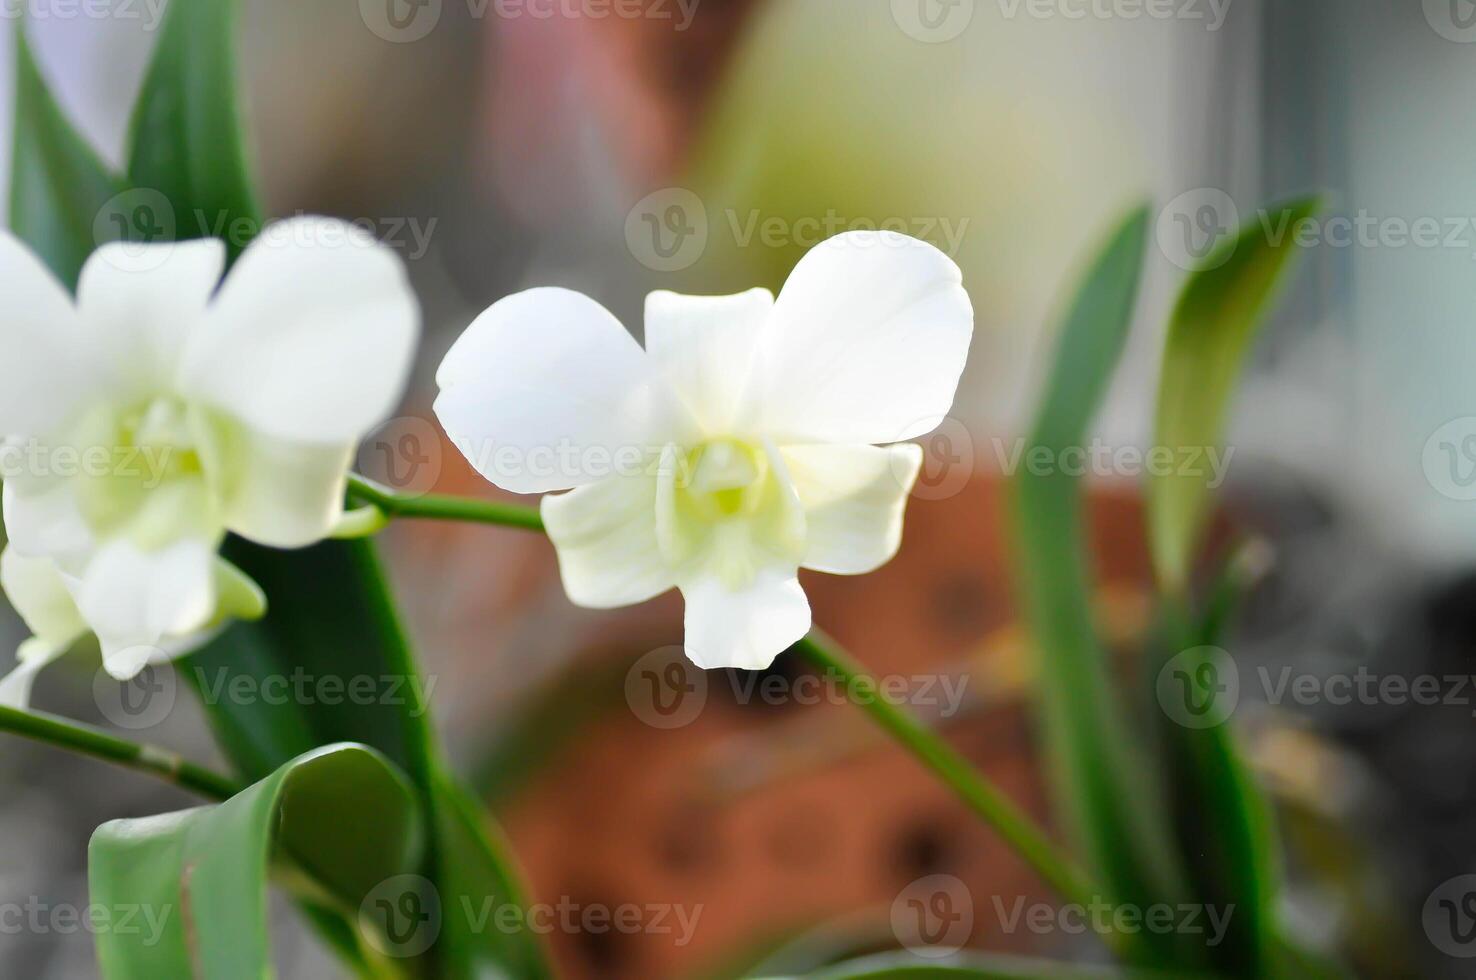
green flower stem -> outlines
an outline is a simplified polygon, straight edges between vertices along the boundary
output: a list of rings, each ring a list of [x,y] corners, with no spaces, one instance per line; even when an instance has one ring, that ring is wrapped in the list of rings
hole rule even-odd
[[[117,738],[99,730],[43,713],[0,706],[0,730],[107,761],[151,775],[212,800],[223,801],[239,793],[244,787],[230,778],[190,762],[174,752],[148,744],[140,744]]]
[[[1060,853],[1035,822],[936,733],[908,713],[878,694],[876,683],[852,657],[819,630],[813,630],[792,648],[821,670],[836,673],[846,681],[855,704],[959,795],[970,808],[987,823],[1065,900],[1089,909],[1102,901],[1081,870]],[[1133,937],[1106,931],[1101,938],[1121,954]]]
[[[1067,901],[1089,908],[1102,902],[1083,872],[1063,856],[1031,819],[947,743],[906,712],[876,695],[876,683],[852,658],[817,630],[800,641],[794,649],[820,668],[839,673],[856,693],[871,693],[857,698],[857,705],[914,756],[938,775]],[[466,521],[543,531],[543,524],[535,508],[438,495],[403,496],[354,474],[349,476],[349,497],[377,508],[387,516]],[[1124,954],[1133,941],[1132,935],[1109,932],[1102,939],[1117,952]]]
[[[351,498],[377,508],[388,517],[460,521],[504,526],[536,531],[544,531],[538,508],[444,495],[430,494],[416,496],[400,494],[355,474],[349,474],[348,493]]]

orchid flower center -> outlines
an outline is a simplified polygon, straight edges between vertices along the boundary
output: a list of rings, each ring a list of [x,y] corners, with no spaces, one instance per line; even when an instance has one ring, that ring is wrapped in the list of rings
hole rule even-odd
[[[687,497],[696,515],[709,522],[718,522],[753,515],[761,505],[769,470],[768,460],[760,448],[736,439],[723,438],[707,442],[687,453],[684,466],[677,476],[679,480],[685,479],[685,486],[680,489]]]
[[[165,477],[202,474],[203,466],[195,446],[184,401],[175,397],[161,396],[152,399],[123,413],[119,420],[120,445],[150,456]]]
[[[186,402],[171,395],[159,395],[121,408],[114,406],[99,407],[84,420],[78,433],[79,460],[78,503],[85,519],[95,532],[109,533],[127,524],[141,542],[168,536],[166,529],[174,520],[187,516],[180,511],[197,512],[203,498],[204,464],[198,449]]]
[[[663,554],[674,566],[695,560],[733,590],[748,586],[761,568],[776,561],[796,561],[804,546],[803,515],[788,503],[780,476],[763,447],[734,437],[708,440],[680,456],[673,478],[670,510],[662,514],[658,540]]]

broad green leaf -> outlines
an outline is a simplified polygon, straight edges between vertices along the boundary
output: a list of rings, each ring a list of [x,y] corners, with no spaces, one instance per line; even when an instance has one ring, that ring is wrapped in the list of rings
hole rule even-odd
[[[15,25],[15,101],[10,208],[10,225],[43,259],[64,284],[74,286],[85,259],[97,245],[98,232],[113,228],[106,217],[100,218],[110,201],[122,190],[122,179],[111,172],[62,114],[39,71],[22,25]]]
[[[109,980],[196,978],[200,980],[256,980],[272,975],[267,928],[267,876],[276,868],[290,881],[309,875],[314,891],[313,903],[353,922],[362,904],[381,883],[417,869],[423,839],[415,792],[384,757],[363,746],[343,745],[319,748],[292,761],[222,804],[149,817],[112,821],[97,828],[89,847],[90,902],[119,916],[118,927],[96,930],[96,946],[101,973]],[[136,910],[133,928],[122,928],[124,910]]]
[[[448,774],[429,725],[426,683],[415,664],[370,542],[331,542],[286,554],[232,539],[226,554],[265,589],[271,606],[263,621],[237,624],[181,666],[201,696],[218,739],[234,762],[252,777],[312,745],[350,738],[372,744],[406,771],[424,800],[433,834],[425,874],[436,885],[444,910],[440,939],[420,967],[432,976],[477,977],[494,968],[531,980],[549,975],[541,946],[530,932],[487,928],[465,912],[480,910],[485,899],[526,905],[512,862],[495,842],[496,834]],[[310,696],[284,704],[229,696],[237,677],[250,684],[269,677],[306,678],[309,691],[350,691],[356,683],[373,694],[368,698]]]
[[[1182,870],[1168,844],[1170,840],[1162,809],[1156,804],[1144,759],[1126,727],[1108,671],[1107,656],[1095,634],[1086,558],[1080,481],[1057,467],[1023,467],[1015,479],[1012,495],[1018,582],[1039,655],[1038,681],[1045,740],[1057,801],[1109,900],[1145,908],[1159,902],[1176,902],[1183,893]],[[1132,319],[1148,230],[1148,210],[1139,208],[1117,229],[1095,260],[1068,310],[1039,414],[1022,459],[1043,453],[1059,460],[1063,451],[1082,446],[1123,348]],[[1171,938],[1144,934],[1158,962],[1172,962]]]
[[[260,227],[260,212],[247,167],[236,77],[237,69],[233,31],[237,10],[236,0],[171,0],[132,116],[127,171],[134,187],[159,192],[172,208],[175,234],[178,238],[224,237],[233,259]]]
[[[226,556],[262,587],[268,597],[268,614],[259,622],[238,623],[178,666],[202,699],[218,739],[246,778],[259,778],[289,758],[318,745],[345,740],[364,742],[386,755],[423,789],[429,788],[436,758],[427,721],[426,684],[416,666],[383,579],[374,548],[368,541],[329,542],[301,550],[277,551],[232,538],[225,547]],[[232,695],[235,689],[250,692],[266,678],[295,679],[287,699]]]
[[[1246,355],[1279,283],[1283,280],[1295,252],[1298,225],[1315,216],[1322,207],[1318,198],[1307,198],[1266,210],[1261,219],[1220,244],[1190,277],[1176,305],[1168,328],[1157,401],[1155,446],[1206,449],[1219,446],[1230,401]],[[1186,587],[1196,544],[1208,511],[1209,476],[1192,468],[1174,468],[1149,479],[1149,531],[1154,564],[1161,588],[1170,593],[1182,593]]]

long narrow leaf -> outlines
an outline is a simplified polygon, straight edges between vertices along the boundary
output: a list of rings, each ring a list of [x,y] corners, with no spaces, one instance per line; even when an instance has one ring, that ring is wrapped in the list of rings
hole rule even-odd
[[[1244,360],[1278,286],[1283,280],[1297,251],[1297,228],[1321,209],[1319,198],[1305,198],[1269,210],[1238,234],[1222,242],[1187,283],[1174,310],[1168,330],[1158,394],[1155,446],[1204,450],[1220,446],[1225,418]],[[1173,594],[1186,590],[1195,547],[1206,516],[1210,478],[1203,468],[1177,467],[1152,475],[1149,485],[1149,531],[1154,564],[1162,589]]]
[[[487,825],[485,817],[461,787],[442,773],[437,775],[433,798],[438,845],[442,850],[441,870],[438,879],[443,901],[450,907],[440,949],[444,976],[479,978],[504,975],[525,980],[545,980],[554,976],[541,947],[523,931],[505,931],[500,927],[488,926],[483,914],[506,905],[526,909],[528,900],[498,827]]]
[[[74,286],[85,259],[96,246],[99,230],[109,231],[112,226],[102,215],[108,202],[122,190],[122,179],[109,171],[94,151],[64,117],[40,73],[22,25],[15,28],[15,112],[10,199],[10,225],[41,256],[64,283]]]
[[[1127,731],[1092,618],[1079,481],[1058,467],[1029,467],[1016,476],[1012,497],[1020,589],[1039,652],[1039,689],[1046,745],[1058,800],[1082,849],[1113,901],[1144,908],[1159,902],[1175,902],[1183,892],[1181,871],[1168,844],[1168,826],[1154,800],[1144,761]],[[1044,453],[1057,460],[1074,447],[1081,446],[1121,353],[1132,318],[1147,237],[1148,215],[1146,209],[1135,211],[1105,245],[1084,280],[1067,315],[1041,409],[1023,459]],[[1144,937],[1154,943],[1158,962],[1172,962],[1171,938]]]
[[[1196,545],[1209,508],[1208,477],[1187,470],[1155,474],[1149,487],[1149,529],[1156,573],[1165,595],[1159,639],[1148,665],[1163,711],[1157,713],[1160,754],[1178,845],[1186,856],[1196,903],[1234,911],[1222,940],[1204,951],[1216,968],[1237,976],[1275,976],[1278,956],[1275,908],[1278,885],[1278,853],[1270,809],[1241,759],[1218,699],[1228,697],[1220,672],[1235,670],[1232,659],[1216,652],[1238,589],[1233,561],[1217,583],[1205,613],[1194,613],[1188,588]],[[1298,225],[1318,212],[1319,200],[1310,197],[1271,209],[1212,253],[1186,283],[1169,324],[1157,405],[1156,445],[1217,450],[1236,383],[1253,339],[1295,254]],[[1177,695],[1190,700],[1202,723],[1161,703]]]
[[[237,0],[171,0],[153,57],[147,70],[131,121],[128,175],[136,187],[159,192],[173,209],[178,238],[225,237],[232,258],[239,253],[250,233],[259,228],[261,215],[247,165],[239,100],[233,28],[237,18]]]
[[[1185,857],[1194,904],[1227,915],[1223,934],[1204,946],[1204,954],[1217,970],[1232,976],[1275,977],[1276,899],[1279,887],[1278,849],[1270,807],[1241,758],[1227,717],[1230,704],[1218,705],[1216,699],[1230,696],[1220,683],[1222,669],[1234,667],[1227,655],[1218,654],[1226,619],[1238,591],[1233,568],[1222,575],[1209,610],[1195,619],[1173,598],[1166,599],[1159,631],[1158,656],[1150,658],[1158,697],[1191,697],[1206,723],[1179,724],[1186,716],[1166,710],[1157,713],[1161,765],[1178,848]],[[1160,674],[1168,669],[1177,675],[1164,685]]]

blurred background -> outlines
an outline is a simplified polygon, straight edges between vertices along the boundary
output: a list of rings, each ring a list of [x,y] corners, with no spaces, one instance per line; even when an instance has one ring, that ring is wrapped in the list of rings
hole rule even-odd
[[[242,70],[255,163],[272,215],[319,211],[360,220],[405,256],[426,311],[426,338],[403,412],[365,445],[361,470],[405,490],[491,495],[434,425],[432,372],[454,337],[490,302],[522,287],[563,284],[595,296],[637,333],[646,291],[735,292],[759,283],[777,289],[804,250],[837,231],[880,225],[928,239],[958,260],[978,314],[974,346],[953,415],[932,438],[899,558],[871,577],[808,579],[816,619],[877,673],[913,681],[914,706],[1039,817],[1050,819],[1030,716],[1031,660],[1010,582],[1002,491],[1049,357],[1055,316],[1093,246],[1138,199],[1152,199],[1157,233],[1134,335],[1097,435],[1108,450],[1145,446],[1167,311],[1188,267],[1266,202],[1317,189],[1332,202],[1237,399],[1225,473],[1223,522],[1263,541],[1258,581],[1229,639],[1242,682],[1234,723],[1275,802],[1288,853],[1287,916],[1308,946],[1338,951],[1361,977],[1469,977],[1471,948],[1430,927],[1426,904],[1476,863],[1476,328],[1476,3],[1453,0],[254,0],[243,5]],[[997,839],[848,705],[800,703],[799,666],[786,656],[763,678],[728,671],[686,679],[676,716],[660,687],[681,634],[679,598],[603,614],[573,608],[564,597],[548,543],[507,530],[405,523],[385,533],[391,567],[452,753],[506,829],[540,903],[671,908],[667,930],[555,930],[547,937],[568,977],[715,977],[801,971],[838,955],[906,944],[892,911],[917,883],[944,874],[963,886],[973,911],[956,945],[1065,958],[1099,955],[1083,937],[1011,924],[1001,910],[1051,897]],[[86,906],[85,841],[101,820],[178,808],[192,801],[132,775],[7,738],[0,759],[0,976],[95,977],[87,930],[18,927],[12,908]],[[120,160],[127,114],[162,11],[161,0],[31,1],[4,6],[0,116],[11,115],[9,35],[25,7],[43,70],[107,160]],[[1131,655],[1149,619],[1149,576],[1138,505],[1141,476],[1119,451],[1089,477],[1099,616],[1133,683]],[[95,692],[96,651],[78,650],[38,682],[36,704],[221,764],[190,693],[139,719]],[[274,941],[284,977],[328,977],[334,970],[284,907]],[[1439,698],[1337,698],[1328,678],[1437,678]],[[23,634],[6,609],[5,646]],[[1294,696],[1286,678],[1319,678]]]

